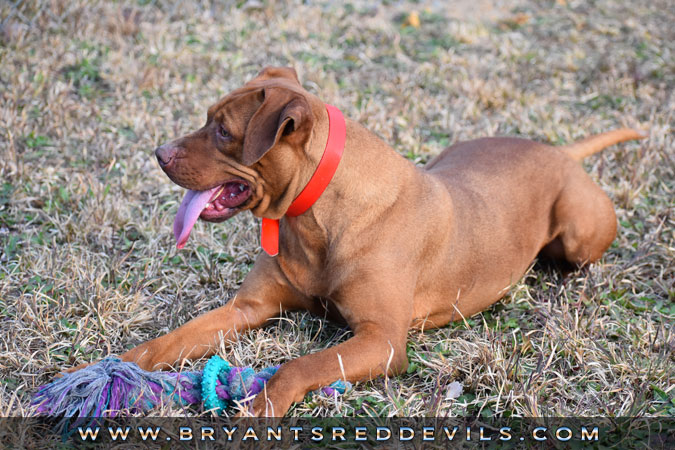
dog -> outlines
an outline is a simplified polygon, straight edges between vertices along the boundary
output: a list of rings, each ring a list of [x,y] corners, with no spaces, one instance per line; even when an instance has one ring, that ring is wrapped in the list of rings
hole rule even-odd
[[[607,195],[584,172],[578,161],[610,145],[646,135],[630,128],[610,131],[567,146],[555,147],[519,138],[482,138],[452,145],[421,168],[401,156],[376,136],[302,88],[294,69],[270,67],[208,108],[207,123],[198,131],[158,147],[155,152],[160,166],[172,181],[188,190],[173,225],[179,248],[185,245],[196,219],[219,223],[247,209],[262,219],[262,251],[235,297],[224,306],[196,318],[168,334],[139,345],[120,357],[148,370],[165,369],[183,360],[212,355],[221,337],[232,342],[242,331],[263,326],[282,311],[306,310],[350,326],[354,337],[333,347],[285,363],[251,405],[249,413],[258,416],[283,416],[294,402],[302,400],[306,393],[342,378],[352,382],[384,375],[396,375],[407,369],[406,341],[409,328],[430,329],[477,314],[501,298],[538,256],[580,267],[598,260],[616,236],[617,225],[613,206]]]

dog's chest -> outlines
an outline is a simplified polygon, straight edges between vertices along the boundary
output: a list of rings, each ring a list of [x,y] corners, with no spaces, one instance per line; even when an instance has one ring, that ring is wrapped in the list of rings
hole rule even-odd
[[[307,258],[297,258],[279,255],[278,260],[278,264],[281,270],[292,286],[305,295],[312,297],[326,296],[328,289],[326,281],[329,277],[325,276],[322,262],[315,257]]]
[[[296,289],[304,294],[312,297],[327,296],[329,289],[328,282],[331,278],[331,274],[327,272],[326,257],[327,253],[324,233],[313,230],[304,229],[300,222],[292,219],[283,220],[281,224],[280,237],[280,252],[276,259],[281,270],[289,281]]]

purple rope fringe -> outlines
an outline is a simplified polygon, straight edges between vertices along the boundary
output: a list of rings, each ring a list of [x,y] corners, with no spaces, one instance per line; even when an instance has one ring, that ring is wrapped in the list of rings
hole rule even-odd
[[[168,372],[146,372],[133,363],[123,362],[117,358],[106,358],[98,363],[62,377],[40,388],[32,399],[32,404],[37,406],[37,412],[41,415],[71,417],[114,417],[121,411],[142,412],[147,411],[164,402],[176,401],[182,404],[192,404],[201,402],[200,391],[201,374],[197,372],[172,373]]]

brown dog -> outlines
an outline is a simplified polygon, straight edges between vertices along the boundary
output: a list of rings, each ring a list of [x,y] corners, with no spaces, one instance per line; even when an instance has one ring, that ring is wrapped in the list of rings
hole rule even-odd
[[[428,329],[475,314],[501,298],[513,283],[518,281],[538,254],[579,266],[598,260],[616,236],[616,219],[610,199],[583,171],[578,160],[616,142],[646,137],[637,131],[624,129],[602,134],[573,145],[557,148],[517,138],[485,138],[457,144],[445,150],[423,168],[416,167],[359,124],[346,119],[346,143],[335,174],[320,197],[304,214],[289,218],[285,213],[316,171],[328,140],[329,125],[325,103],[303,89],[293,68],[269,68],[210,108],[206,125],[198,131],[156,149],[157,160],[171,180],[190,190],[179,211],[175,231],[181,247],[197,217],[216,222],[248,209],[257,217],[280,219],[279,254],[271,257],[263,251],[233,300],[166,335],[143,344],[122,355],[123,360],[136,362],[144,369],[166,368],[180,360],[212,354],[220,336],[232,341],[242,331],[264,325],[282,310],[308,310],[349,324],[355,336],[335,347],[290,361],[281,367],[252,405],[254,415],[281,416],[308,392],[344,377],[350,381],[365,380],[385,373],[396,375],[407,368],[406,341],[409,327]]]

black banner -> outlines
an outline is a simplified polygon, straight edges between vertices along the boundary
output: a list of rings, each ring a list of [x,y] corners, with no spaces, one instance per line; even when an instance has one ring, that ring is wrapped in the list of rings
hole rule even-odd
[[[143,447],[191,448],[197,446],[204,447],[259,448],[305,448],[322,447],[345,448],[446,448],[450,446],[485,448],[633,448],[658,449],[675,448],[675,418],[669,418],[391,418],[286,418],[278,420],[245,418],[191,417],[172,418],[144,417],[49,419],[35,418],[0,418],[0,442],[7,446],[38,448],[50,448],[63,444],[86,446],[134,444]]]

